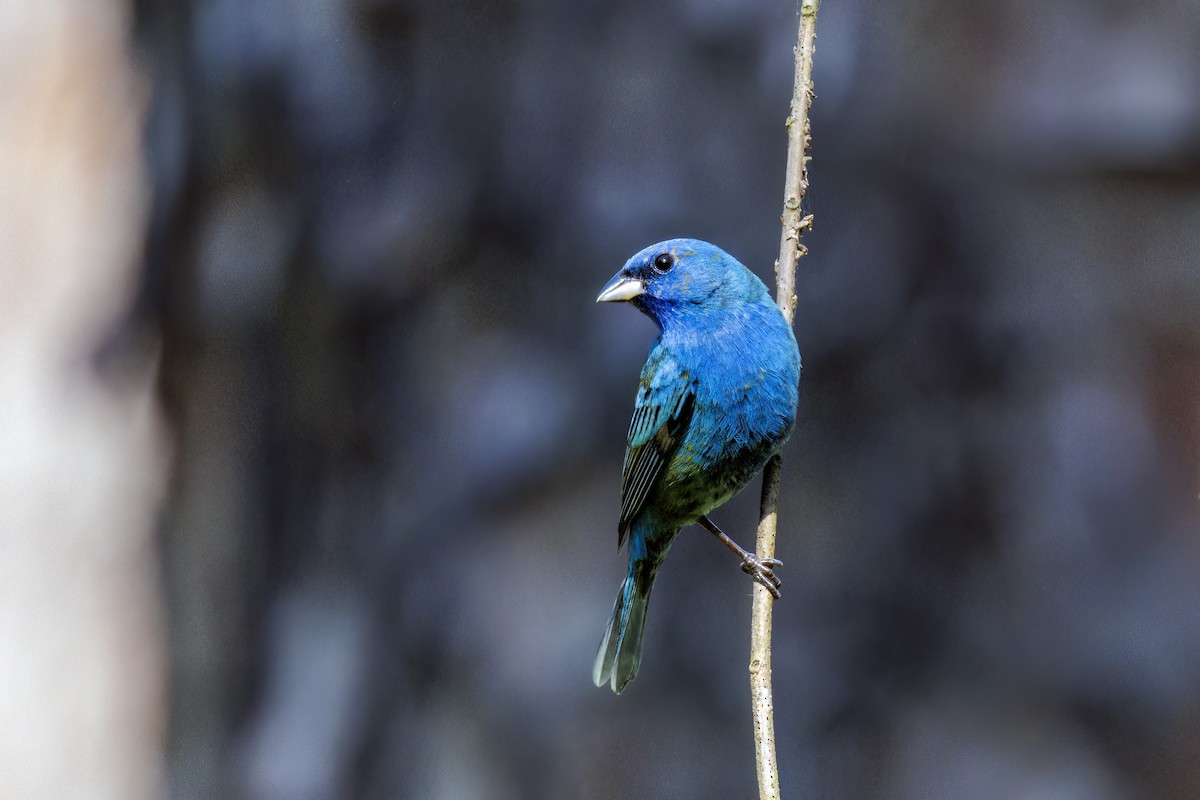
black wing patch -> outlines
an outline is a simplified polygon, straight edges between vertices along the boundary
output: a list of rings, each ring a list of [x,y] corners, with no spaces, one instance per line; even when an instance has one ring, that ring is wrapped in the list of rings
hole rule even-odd
[[[685,384],[683,391],[675,397],[666,398],[671,405],[660,405],[647,398],[647,402],[639,402],[631,422],[622,483],[622,505],[618,531],[618,548],[622,545],[627,535],[632,520],[642,509],[650,492],[658,480],[685,435],[693,414],[696,397],[694,384]]]

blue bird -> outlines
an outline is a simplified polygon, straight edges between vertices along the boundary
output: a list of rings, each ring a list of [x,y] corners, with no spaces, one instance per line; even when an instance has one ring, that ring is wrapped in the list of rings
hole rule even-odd
[[[674,538],[684,526],[699,523],[742,557],[742,568],[778,597],[777,560],[759,558],[736,544],[705,516],[735,495],[779,451],[793,429],[797,407],[800,358],[794,334],[762,282],[733,257],[712,244],[693,239],[674,239],[650,246],[631,258],[602,290],[596,302],[627,301],[654,320],[661,329],[642,370],[624,461],[618,547],[628,540],[629,571],[618,594],[594,664],[593,681],[618,693],[638,674],[647,606],[654,577]]]

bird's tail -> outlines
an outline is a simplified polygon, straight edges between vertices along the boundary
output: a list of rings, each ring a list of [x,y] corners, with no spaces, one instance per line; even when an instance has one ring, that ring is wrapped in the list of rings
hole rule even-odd
[[[594,663],[593,682],[599,687],[608,682],[614,692],[619,694],[636,675],[640,665],[644,627],[649,598],[659,559],[631,559],[629,571],[618,594]]]

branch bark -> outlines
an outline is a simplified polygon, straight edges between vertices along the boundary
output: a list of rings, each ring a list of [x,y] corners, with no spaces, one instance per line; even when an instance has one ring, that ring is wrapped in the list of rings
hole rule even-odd
[[[812,215],[802,215],[801,206],[808,187],[806,151],[810,142],[809,110],[813,97],[812,70],[818,0],[801,0],[798,41],[795,51],[794,90],[787,122],[788,147],[779,259],[776,263],[777,303],[788,322],[792,323],[796,304],[795,275],[798,261],[807,251],[799,239],[812,224]],[[771,653],[773,597],[764,586],[755,583],[752,608],[750,675],[758,783],[760,800],[780,800],[780,790],[774,730]],[[763,488],[755,553],[761,558],[774,558],[775,550],[781,460],[777,455],[764,467]]]
[[[156,401],[156,346],[128,344],[113,360],[96,356],[129,306],[144,241],[149,192],[142,143],[147,78],[137,68],[129,39],[133,4],[88,0],[0,3],[0,236],[0,550],[0,793],[4,798],[113,798],[147,800],[163,796],[162,764],[165,729],[166,647],[154,539],[168,467],[168,442]]]

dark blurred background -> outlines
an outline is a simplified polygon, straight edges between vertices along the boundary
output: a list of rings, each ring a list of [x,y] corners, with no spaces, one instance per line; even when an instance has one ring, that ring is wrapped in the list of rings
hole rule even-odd
[[[591,686],[590,665],[626,561],[615,552],[621,456],[638,373],[655,328],[630,307],[596,307],[594,295],[630,254],[659,239],[689,235],[717,242],[770,282],[777,249],[797,3],[695,0],[640,3],[388,0],[138,0],[120,23],[144,93],[145,252],[120,318],[97,349],[100,373],[152,352],[172,462],[157,535],[167,678],[162,792],[176,798],[479,798],[745,798],[756,796],[747,675],[751,583],[706,532],[684,532],[657,582],[641,674],[620,698]],[[785,586],[775,611],[776,718],[784,795],[792,798],[1175,799],[1200,797],[1200,17],[1191,1],[825,0],[818,14],[808,256],[800,262],[796,332],[804,359],[800,422],[785,455],[779,552]],[[739,541],[753,540],[758,484],[714,515]]]

